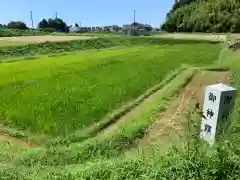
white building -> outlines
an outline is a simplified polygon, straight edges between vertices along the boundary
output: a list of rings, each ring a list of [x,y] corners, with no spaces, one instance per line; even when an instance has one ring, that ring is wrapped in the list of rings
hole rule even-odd
[[[81,28],[79,27],[70,27],[69,30],[69,32],[81,32]]]

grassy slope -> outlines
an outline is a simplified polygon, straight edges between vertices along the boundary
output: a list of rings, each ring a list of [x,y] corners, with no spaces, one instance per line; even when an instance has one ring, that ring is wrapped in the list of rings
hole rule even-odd
[[[68,134],[74,130],[89,126],[98,121],[109,112],[131,100],[136,98],[142,93],[152,86],[160,82],[167,72],[178,67],[183,63],[203,65],[212,63],[217,58],[219,46],[214,44],[198,44],[194,46],[185,44],[187,45],[177,45],[171,46],[167,45],[153,46],[146,48],[140,47],[118,50],[112,50],[99,52],[95,52],[86,54],[82,53],[54,58],[41,58],[30,62],[24,61],[12,63],[4,63],[0,65],[0,72],[2,79],[0,85],[1,89],[0,114],[0,118],[13,125],[26,129],[30,128],[33,132],[42,133],[46,133],[50,135],[61,135]]]
[[[1,60],[0,62],[7,58],[27,56],[28,58],[34,56],[44,54],[49,54],[64,53],[77,51],[82,50],[100,49],[116,47],[127,47],[137,45],[156,45],[167,44],[171,45],[178,44],[203,44],[210,41],[202,42],[198,40],[175,40],[167,38],[162,38],[140,37],[108,37],[102,38],[83,40],[65,41],[53,42],[49,42],[28,44],[20,46],[4,46],[0,48],[0,56]],[[215,44],[219,42],[211,42]]]

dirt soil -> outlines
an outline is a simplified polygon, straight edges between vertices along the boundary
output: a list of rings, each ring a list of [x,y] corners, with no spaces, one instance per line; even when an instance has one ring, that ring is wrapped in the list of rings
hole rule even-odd
[[[178,97],[170,104],[168,109],[164,112],[160,114],[156,120],[147,130],[144,137],[138,141],[138,147],[142,148],[143,147],[147,147],[153,142],[162,142],[162,143],[171,141],[173,137],[179,136],[183,134],[184,128],[183,124],[186,123],[186,116],[188,112],[194,109],[193,106],[195,106],[196,102],[200,102],[200,107],[202,110],[205,87],[212,84],[219,83],[230,84],[232,77],[230,72],[202,71],[198,71],[191,80],[180,93]]]
[[[7,41],[19,41],[33,43],[39,43],[49,41],[65,41],[76,40],[80,40],[91,39],[95,37],[85,36],[55,36],[47,35],[45,36],[27,36],[11,37],[2,37],[1,36],[0,41],[2,40]]]
[[[16,145],[20,148],[26,148],[33,147],[37,147],[37,145],[32,142],[24,140],[20,138],[13,137],[9,135],[5,134],[1,134],[0,137],[0,141],[4,141],[9,143],[12,144]]]
[[[0,141],[6,142],[17,147],[20,151],[22,149],[33,148],[38,147],[38,145],[32,142],[19,138],[11,136],[7,134],[0,134]],[[10,162],[1,162],[0,160],[0,168],[3,168],[8,167]]]

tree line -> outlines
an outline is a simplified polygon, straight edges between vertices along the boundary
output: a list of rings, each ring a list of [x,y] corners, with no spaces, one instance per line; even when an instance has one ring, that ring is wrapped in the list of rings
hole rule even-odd
[[[240,0],[182,0],[175,4],[174,4],[172,8],[167,15],[164,23],[162,24],[161,29],[165,31],[172,32],[208,32],[206,33],[214,32],[218,33],[225,32],[240,33]]]
[[[37,28],[38,30],[42,30],[50,32],[58,31],[59,32],[68,32],[69,30],[69,26],[60,18],[49,18],[48,20],[44,19],[41,20],[38,24]],[[0,24],[0,28],[11,29],[26,30],[31,28],[27,27],[26,23],[25,23],[21,21],[10,21],[9,23],[5,25],[6,24]]]
[[[37,30],[47,32],[56,32],[54,31],[61,32],[69,32],[69,29],[73,26],[68,26],[64,20],[60,18],[50,18],[48,19],[43,19],[39,22],[37,26]],[[5,24],[0,24],[0,29],[12,29],[23,30],[32,29],[28,27],[27,26],[24,22],[20,21],[10,21],[8,24],[4,25]],[[122,27],[121,27],[117,25],[113,25],[111,26],[107,26],[101,27],[103,31],[111,31],[111,28],[113,31],[117,31],[122,30]],[[141,25],[141,28],[146,31],[152,31],[153,29],[151,25],[136,23],[136,27],[140,27],[138,26]],[[89,28],[87,27],[80,27],[78,23],[75,23],[74,27],[79,28],[81,28],[81,32],[88,31]]]

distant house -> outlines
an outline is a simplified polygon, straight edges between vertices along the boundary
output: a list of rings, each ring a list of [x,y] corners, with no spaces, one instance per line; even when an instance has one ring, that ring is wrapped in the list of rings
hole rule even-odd
[[[79,27],[69,27],[69,32],[81,32],[81,28]]]
[[[143,29],[145,26],[145,24],[142,24],[140,23],[135,22],[131,24],[131,27],[137,29]]]
[[[108,26],[104,26],[103,29],[103,31],[109,31],[109,27]]]
[[[129,24],[124,24],[122,28],[124,30],[125,30],[131,27],[131,25]]]
[[[112,26],[108,26],[109,31],[112,31],[110,32],[115,31],[114,27]]]
[[[141,35],[148,36],[151,34],[147,33],[152,30],[152,27],[150,25],[138,23],[136,22],[135,22],[131,24],[127,24],[123,25],[123,34],[127,36],[134,36]]]
[[[123,30],[125,30],[129,28],[136,29],[143,29],[145,26],[145,24],[142,24],[140,23],[135,22],[131,24],[127,24],[123,25]]]
[[[87,32],[88,30],[88,28],[86,27],[81,27],[80,30],[81,28],[81,32]]]
[[[112,31],[119,31],[120,27],[118,25],[114,25],[110,27],[114,30]],[[110,30],[111,30],[111,29],[110,28]]]

